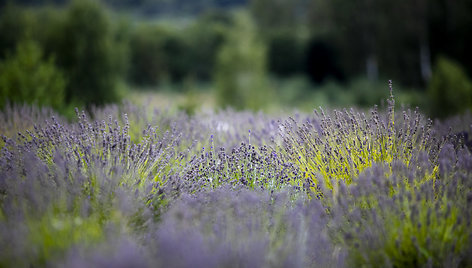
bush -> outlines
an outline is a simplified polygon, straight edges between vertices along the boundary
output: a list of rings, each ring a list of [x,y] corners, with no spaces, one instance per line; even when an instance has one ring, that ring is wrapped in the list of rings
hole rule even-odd
[[[64,101],[64,93],[66,81],[61,71],[56,68],[52,58],[44,60],[41,48],[34,41],[23,41],[18,44],[14,55],[7,57],[4,62],[0,63],[0,107],[4,106],[6,101],[34,103],[58,108],[62,106]]]
[[[451,115],[462,112],[467,109],[472,109],[472,83],[462,68],[459,64],[447,58],[442,57],[437,60],[436,65],[434,69],[432,78],[428,88],[428,92],[431,99],[431,114],[434,116],[442,117]]]

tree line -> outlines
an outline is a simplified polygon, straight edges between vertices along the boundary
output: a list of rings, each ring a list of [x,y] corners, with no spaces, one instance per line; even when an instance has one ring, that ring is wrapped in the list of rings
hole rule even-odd
[[[220,99],[253,99],[268,86],[268,77],[287,78],[301,75],[309,77],[315,85],[334,80],[345,84],[355,77],[366,77],[371,81],[391,79],[405,86],[420,89],[436,87],[429,92],[442,92],[448,88],[459,88],[449,106],[453,106],[457,99],[472,103],[468,87],[449,85],[453,81],[459,85],[471,83],[468,78],[472,72],[472,32],[472,0],[401,0],[397,1],[375,0],[313,0],[187,1],[129,1],[125,0],[83,1],[49,0],[39,1],[5,1],[0,1],[0,71],[0,88],[3,97],[11,100],[22,99],[29,95],[10,88],[32,88],[39,83],[45,84],[63,94],[53,94],[63,99],[45,103],[90,103],[99,104],[119,100],[124,84],[133,84],[141,87],[154,86],[164,83],[182,83],[189,79],[206,82],[213,82],[221,88]],[[186,14],[193,17],[190,23],[176,26],[160,24],[141,16],[144,9],[153,14],[151,5],[155,5],[157,14]],[[37,76],[28,76],[19,71],[21,65],[40,66]],[[110,10],[126,10],[134,16],[122,16]],[[186,5],[199,6],[200,10],[184,9]],[[239,97],[225,95],[233,90],[237,90]],[[235,12],[233,7],[244,7],[246,12]],[[443,95],[432,98],[445,102]]]

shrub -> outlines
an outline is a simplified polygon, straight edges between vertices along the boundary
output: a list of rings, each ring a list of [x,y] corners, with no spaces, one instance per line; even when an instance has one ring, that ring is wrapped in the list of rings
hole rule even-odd
[[[428,87],[428,92],[431,99],[431,114],[434,116],[442,117],[451,115],[462,112],[467,109],[472,109],[472,81],[467,76],[465,72],[459,64],[449,59],[443,57],[439,57],[433,70],[433,75],[430,83]]]
[[[64,93],[66,81],[62,72],[57,69],[52,58],[47,59],[43,59],[43,54],[41,49],[34,41],[24,41],[18,44],[14,55],[7,57],[0,65],[0,107],[4,106],[6,101],[19,102],[34,103],[38,105],[50,106],[56,108],[60,108],[64,103]]]

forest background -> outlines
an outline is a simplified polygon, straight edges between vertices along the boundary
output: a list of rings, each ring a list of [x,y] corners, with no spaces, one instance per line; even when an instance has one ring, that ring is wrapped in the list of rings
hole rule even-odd
[[[56,0],[31,1],[25,0],[10,1],[0,0],[0,108],[11,102],[24,102],[53,107],[67,116],[73,117],[73,107],[91,107],[125,99],[160,107],[172,105],[191,114],[200,109],[214,109],[225,108],[277,111],[282,109],[310,110],[317,107],[368,107],[378,104],[387,91],[387,79],[393,79],[396,89],[397,101],[406,106],[418,106],[432,117],[445,117],[472,108],[472,31],[472,0],[401,0],[397,1],[377,0],[150,0],[132,1],[128,0],[78,1]]]

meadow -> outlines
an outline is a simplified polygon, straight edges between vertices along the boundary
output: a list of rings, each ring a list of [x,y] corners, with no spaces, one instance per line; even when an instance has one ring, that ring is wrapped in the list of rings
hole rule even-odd
[[[25,105],[7,105],[0,114],[0,267],[472,267],[472,143],[467,135],[472,131],[472,114],[466,113],[440,121],[429,120],[418,110],[399,109],[390,84],[390,94],[385,90],[385,104],[365,111],[352,108],[333,110],[316,109],[313,113],[274,114],[234,110],[198,111],[191,115],[181,111],[125,102],[82,111],[76,109],[76,119],[70,121],[48,108]]]

